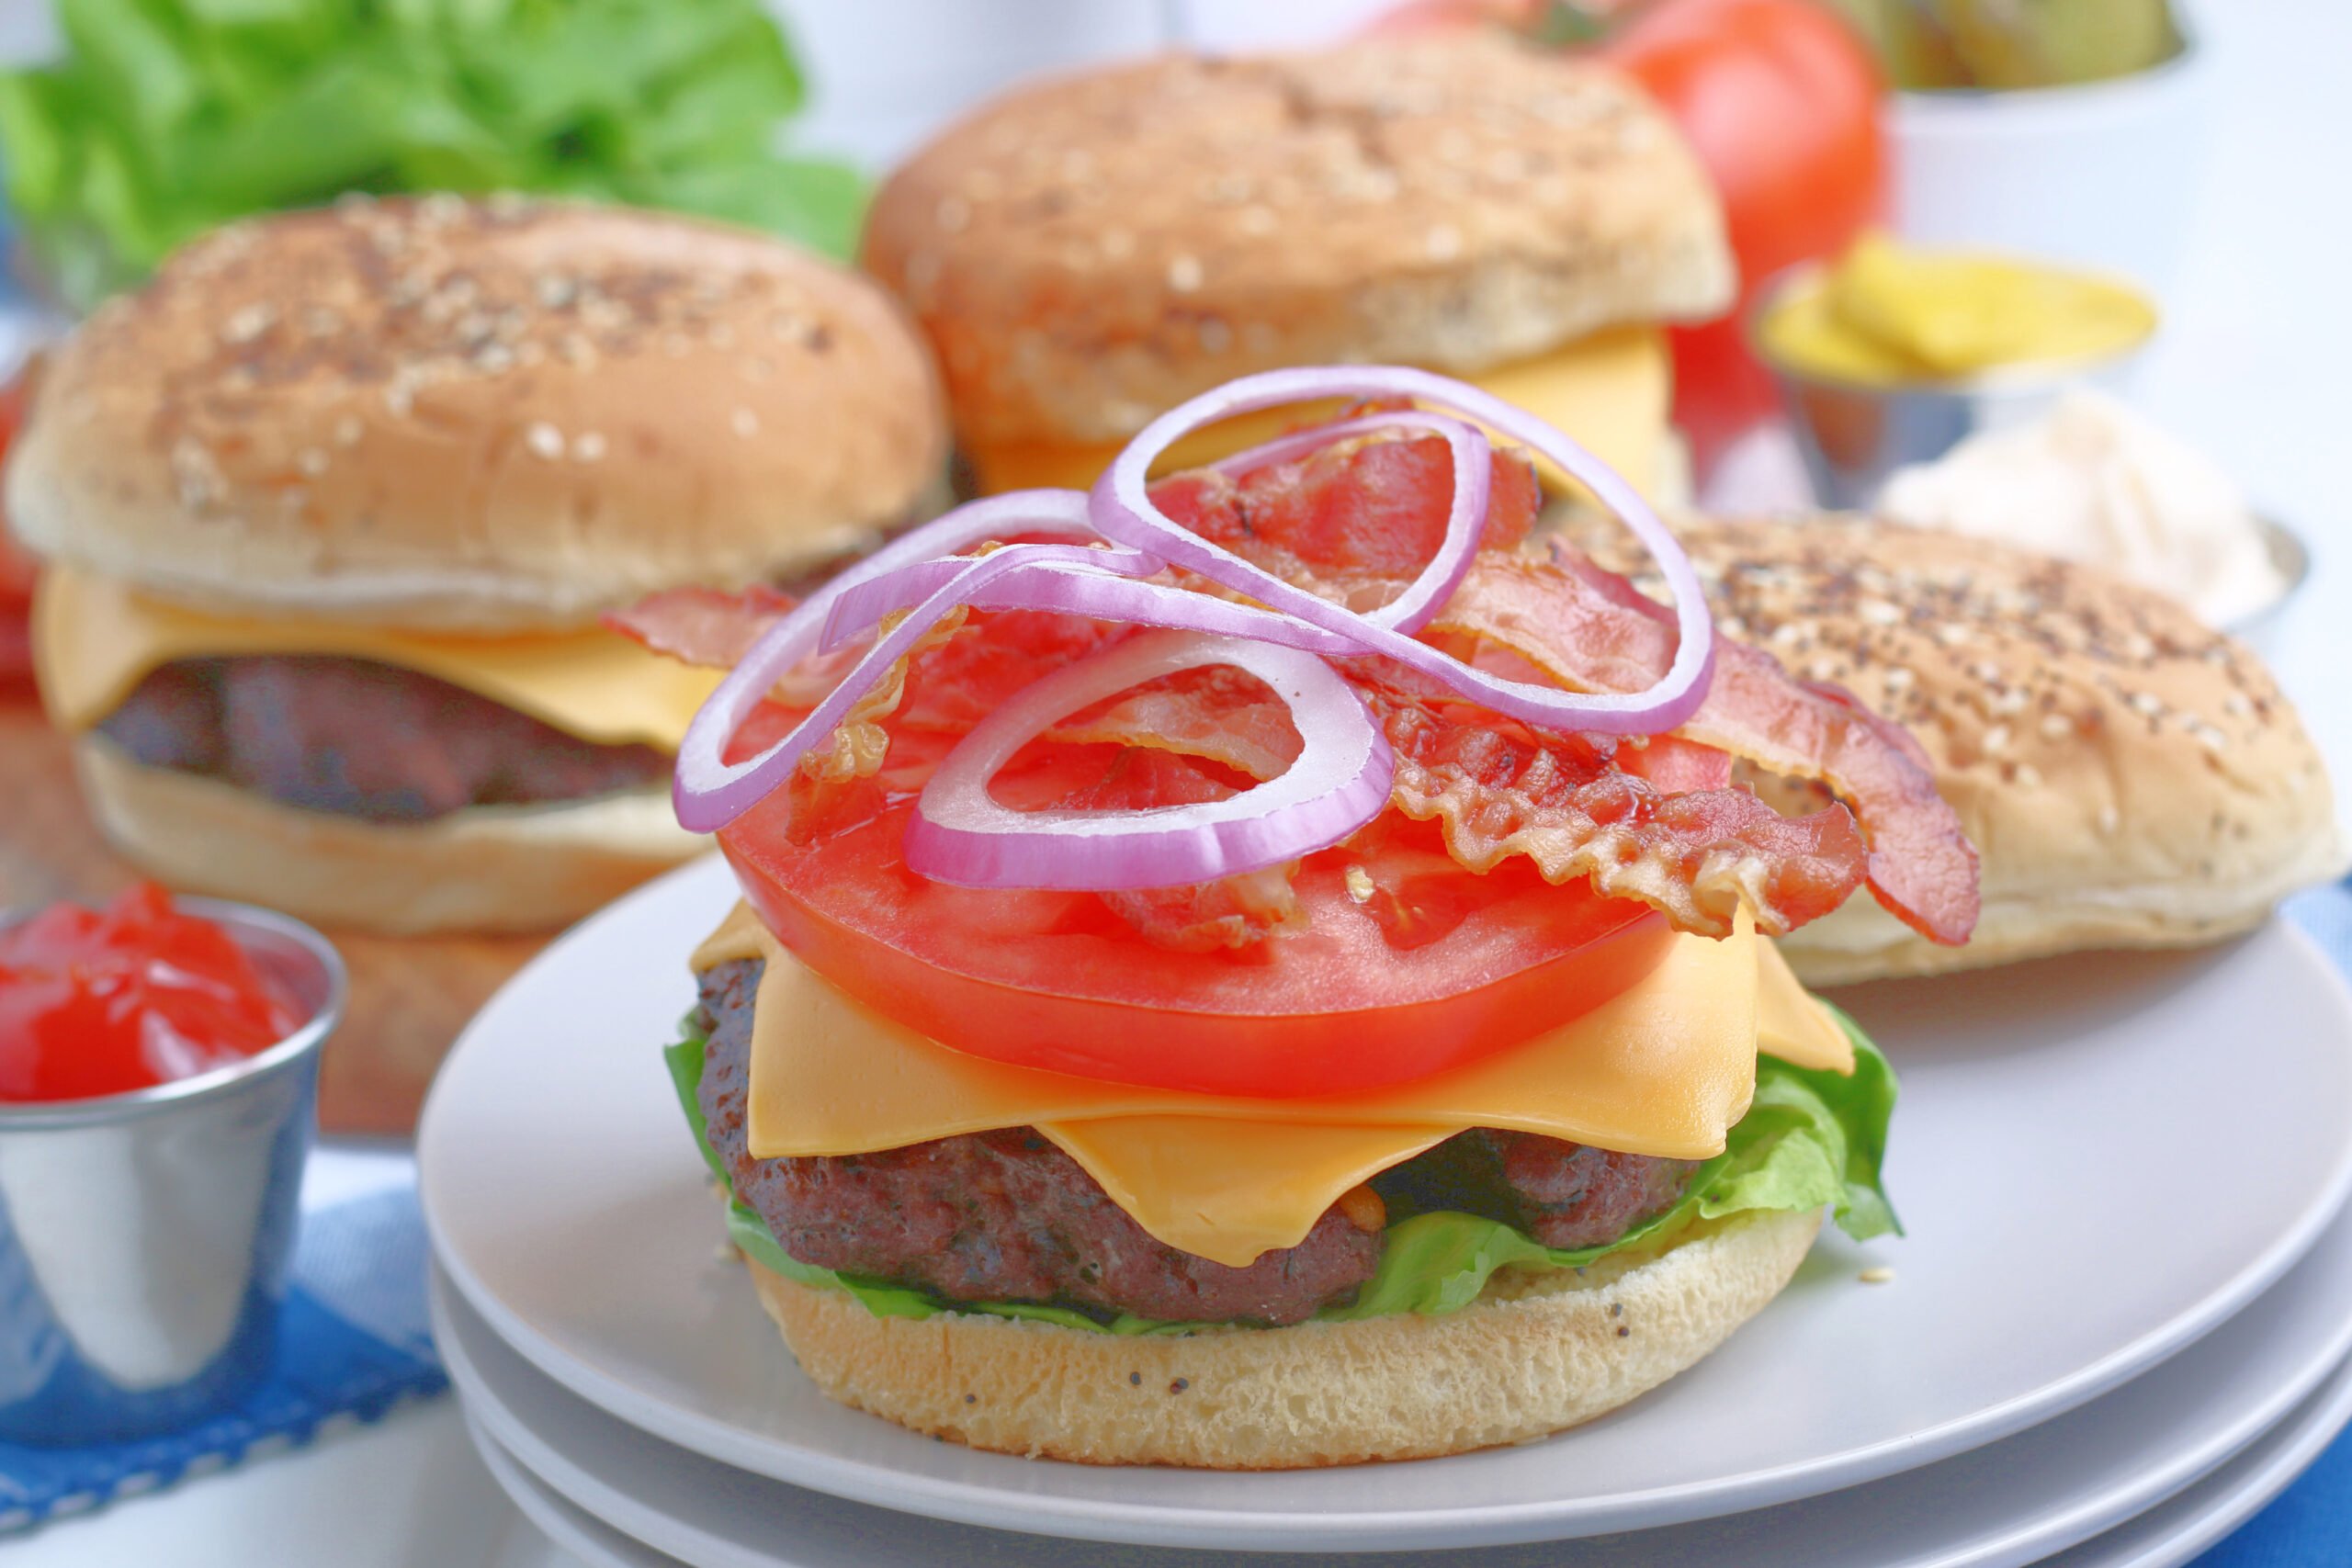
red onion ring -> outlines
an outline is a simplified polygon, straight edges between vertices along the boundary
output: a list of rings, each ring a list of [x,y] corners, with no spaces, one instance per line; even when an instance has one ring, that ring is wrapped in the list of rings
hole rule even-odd
[[[951,598],[925,620],[919,612],[895,631],[914,627],[912,636],[887,637],[854,667],[838,688],[788,736],[755,757],[729,764],[724,750],[754,707],[786,673],[814,653],[834,602],[862,582],[1013,533],[1048,533],[1091,539],[1098,536],[1086,519],[1084,498],[1074,491],[1044,490],[1012,492],[962,507],[891,541],[817,590],[762,637],[706,700],[681,739],[672,796],[677,820],[690,832],[710,832],[727,825],[783,784],[799,760],[879,678],[902,652],[956,605]],[[900,650],[876,663],[883,646],[896,643]],[[984,582],[1002,567],[975,580]]]
[[[1490,395],[1423,371],[1374,368],[1267,372],[1196,399],[1151,423],[1115,460],[1091,492],[1028,491],[970,504],[897,540],[820,590],[763,637],[699,711],[682,745],[673,796],[683,826],[714,831],[770,794],[916,643],[957,606],[1044,609],[1160,627],[1040,680],[959,741],[932,778],[907,832],[908,863],[923,874],[971,886],[1117,889],[1191,883],[1278,863],[1336,841],[1379,813],[1393,780],[1393,757],[1351,690],[1321,659],[1383,653],[1504,714],[1551,728],[1644,734],[1673,728],[1699,705],[1713,665],[1713,626],[1689,560],[1632,488],[1573,441]],[[1643,694],[1581,694],[1488,675],[1412,638],[1457,589],[1476,551],[1490,499],[1491,442],[1465,419],[1419,409],[1380,413],[1291,434],[1221,461],[1219,470],[1239,475],[1357,434],[1402,427],[1433,430],[1449,442],[1455,479],[1444,539],[1430,561],[1394,602],[1359,614],[1286,582],[1176,525],[1149,501],[1150,463],[1183,434],[1229,415],[1334,396],[1405,396],[1441,405],[1521,440],[1590,487],[1651,549],[1671,591],[1680,640],[1667,675]],[[1230,663],[1265,679],[1288,703],[1307,748],[1285,773],[1213,805],[1118,813],[1012,813],[989,797],[987,784],[1019,746],[1075,708],[1156,676],[1210,663]],[[881,636],[790,735],[745,762],[725,763],[722,753],[745,717],[786,672],[814,653],[834,649],[902,609],[906,617]],[[1267,607],[1149,581],[1172,562]],[[1087,545],[1016,544],[974,558],[958,553],[1019,533],[1046,533]]]
[[[1116,623],[1247,638],[1331,657],[1350,657],[1363,651],[1354,641],[1260,607],[1121,574],[1127,560],[1145,564],[1128,570],[1157,571],[1160,564],[1136,552],[1017,544],[998,554],[1021,553],[1021,567],[971,591],[967,603],[975,609],[1048,611]],[[954,558],[913,565],[854,586],[835,601],[818,651],[836,650],[871,629],[888,615],[911,607],[956,576],[972,558]]]
[[[916,604],[961,573],[977,557],[951,556],[910,564],[879,578],[870,578],[851,586],[833,599],[819,644],[819,653],[831,653],[879,624],[888,615]],[[1041,544],[1012,545],[992,553],[1015,555],[1017,565],[1066,567],[1101,576],[1132,578],[1155,574],[1165,566],[1159,558],[1136,550],[1116,547]]]
[[[920,875],[959,886],[1107,891],[1193,883],[1274,865],[1340,841],[1386,808],[1393,779],[1394,755],[1352,689],[1328,663],[1312,654],[1264,642],[1152,631],[1058,670],[1033,683],[975,728],[944,760],[926,785],[905,837],[905,863]],[[1233,665],[1264,681],[1288,706],[1303,745],[1286,772],[1222,800],[1125,812],[1015,811],[994,801],[988,785],[1017,750],[1072,711],[1153,679],[1204,665]]]
[[[1614,734],[1655,734],[1679,727],[1702,701],[1713,668],[1713,626],[1694,570],[1662,523],[1625,481],[1579,445],[1509,403],[1451,378],[1410,368],[1369,367],[1272,371],[1247,377],[1189,401],[1151,423],[1114,461],[1091,491],[1089,513],[1104,537],[1156,555],[1307,623],[1357,641],[1365,652],[1383,654],[1444,683],[1494,711],[1546,728]],[[1633,694],[1574,694],[1477,671],[1391,626],[1292,585],[1179,525],[1150,501],[1147,484],[1151,463],[1176,441],[1202,426],[1233,415],[1302,402],[1350,396],[1406,396],[1445,406],[1523,442],[1582,482],[1639,537],[1660,569],[1672,598],[1680,639],[1667,674],[1646,690]]]

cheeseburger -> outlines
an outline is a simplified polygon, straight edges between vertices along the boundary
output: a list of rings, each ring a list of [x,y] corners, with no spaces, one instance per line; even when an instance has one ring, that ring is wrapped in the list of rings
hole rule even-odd
[[[1829,913],[1860,889],[1928,942],[1965,941],[1975,914],[1975,858],[1907,735],[1714,632],[1690,566],[1629,486],[1553,429],[1477,389],[1409,368],[1353,368],[1253,377],[1155,421],[1089,493],[1034,491],[972,503],[887,547],[784,615],[641,613],[637,632],[684,653],[750,649],[697,717],[678,761],[680,819],[717,832],[744,901],[693,957],[700,995],[667,1059],[759,1296],[808,1376],[832,1397],[920,1430],[992,1450],[1089,1461],[1272,1469],[1442,1454],[1540,1436],[1617,1407],[1703,1356],[1784,1287],[1828,1212],[1863,1238],[1894,1227],[1878,1174],[1894,1089],[1884,1062],[1844,1019],[1801,990],[1767,942]],[[1538,456],[1613,505],[1659,558],[1669,604],[1564,547],[1532,544]],[[1156,458],[1216,419],[1337,403],[1343,413],[1203,468],[1150,478]],[[1736,760],[1826,784],[1822,803],[1786,818],[1731,782]]]
[[[1231,58],[1175,54],[1019,90],[953,126],[892,175],[876,199],[863,244],[864,264],[909,304],[943,365],[959,448],[981,491],[1088,483],[1150,418],[1238,375],[1280,367],[1353,362],[1418,365],[1463,378],[1567,431],[1651,493],[1677,489],[1682,458],[1668,427],[1671,371],[1659,323],[1713,318],[1731,304],[1736,281],[1715,192],[1670,120],[1639,88],[1604,65],[1534,51],[1476,30],[1455,38],[1365,40],[1322,53]]]
[[[562,924],[696,849],[665,805],[672,755],[710,681],[599,626],[599,613],[680,584],[741,586],[831,564],[907,516],[944,460],[937,393],[922,347],[886,297],[828,263],[747,233],[650,214],[571,206],[433,198],[367,201],[240,224],[192,244],[138,292],[108,302],[56,350],[7,471],[7,513],[20,538],[47,559],[34,616],[39,685],[53,721],[69,735],[92,813],[123,855],[174,886],[251,899],[327,922],[395,931],[533,929]]]

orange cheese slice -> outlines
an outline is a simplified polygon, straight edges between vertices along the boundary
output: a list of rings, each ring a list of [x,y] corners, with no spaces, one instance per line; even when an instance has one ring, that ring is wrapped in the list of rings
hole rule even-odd
[[[52,565],[43,570],[34,607],[34,652],[43,700],[55,724],[72,733],[90,728],[116,709],[146,674],[169,662],[195,658],[276,654],[334,655],[371,660],[430,675],[537,718],[560,730],[599,744],[642,744],[674,751],[694,714],[722,675],[651,653],[624,637],[598,628],[532,636],[471,637],[402,632],[337,621],[272,617],[233,618],[210,615],[144,597],[116,581],[66,565]]]
[[[1261,1125],[1204,1116],[1149,1115],[1038,1125],[1039,1132],[1074,1158],[1145,1232],[1170,1247],[1230,1267],[1245,1267],[1268,1251],[1295,1247],[1342,1193],[1464,1130],[1458,1126],[1361,1126],[1347,1124],[1290,1124],[1272,1134]]]
[[[1519,1130],[1633,1153],[1700,1159],[1721,1151],[1728,1127],[1747,1111],[1758,1046],[1802,1065],[1851,1070],[1850,1045],[1744,920],[1732,939],[1678,938],[1649,976],[1601,1007],[1521,1046],[1415,1083],[1366,1093],[1302,1100],[1227,1098],[1106,1083],[989,1061],[944,1047],[862,1007],[801,966],[741,908],[694,955],[696,968],[740,957],[767,960],[754,1014],[746,1134],[754,1157],[855,1154],[1001,1127],[1030,1125],[1069,1153],[1142,1227],[1169,1246],[1233,1266],[1297,1242],[1342,1191],[1455,1133],[1476,1125]]]
[[[1594,334],[1545,354],[1460,378],[1539,417],[1575,438],[1654,498],[1672,469],[1668,420],[1671,393],[1671,364],[1662,333],[1648,327],[1619,327]],[[1037,442],[966,446],[981,489],[991,493],[1034,487],[1088,488],[1125,444],[1069,445]],[[1162,467],[1192,467],[1272,438],[1318,411],[1293,409],[1238,418],[1175,446]]]

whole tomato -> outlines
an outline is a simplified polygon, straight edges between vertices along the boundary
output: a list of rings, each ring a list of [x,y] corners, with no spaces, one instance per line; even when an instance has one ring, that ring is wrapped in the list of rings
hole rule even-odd
[[[1690,436],[1702,470],[1725,445],[1775,411],[1778,398],[1769,377],[1746,350],[1741,320],[1761,285],[1792,264],[1836,254],[1884,212],[1888,163],[1877,112],[1885,84],[1863,41],[1818,0],[1662,0],[1610,37],[1601,54],[1639,81],[1674,118],[1720,190],[1742,284],[1738,308],[1721,321],[1673,331],[1678,421]]]

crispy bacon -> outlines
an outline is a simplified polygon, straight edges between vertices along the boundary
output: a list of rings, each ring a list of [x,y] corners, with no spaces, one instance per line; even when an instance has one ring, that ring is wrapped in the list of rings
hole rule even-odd
[[[1797,681],[1767,653],[1719,638],[1715,674],[1704,704],[1679,733],[1790,777],[1825,780],[1852,808],[1870,848],[1869,886],[1883,906],[1931,940],[1951,944],[1966,941],[1978,908],[1977,858],[1951,807],[1937,793],[1926,759],[1908,732],[1864,709],[1847,694]],[[1438,631],[1483,639],[1508,648],[1570,690],[1628,690],[1645,685],[1669,664],[1676,641],[1671,614],[1573,550],[1555,545],[1550,562],[1482,556],[1432,626]]]
[[[1719,638],[1716,674],[1706,703],[1679,734],[1795,778],[1826,780],[1852,811],[1869,845],[1868,883],[1880,902],[1927,937],[1950,944],[1965,941],[1977,917],[1976,858],[1911,736],[1837,692],[1796,681],[1767,654]],[[1450,455],[1435,436],[1349,442],[1237,481],[1215,475],[1182,475],[1153,488],[1170,514],[1266,568],[1344,604],[1380,604],[1437,548],[1450,481]],[[1655,682],[1670,662],[1676,641],[1670,613],[1579,554],[1556,545],[1547,561],[1510,550],[1528,532],[1537,498],[1532,468],[1515,454],[1495,456],[1496,501],[1482,550],[1463,584],[1430,627],[1431,639],[1456,637],[1472,656],[1483,647],[1510,650],[1561,686],[1582,691],[1635,691]]]
[[[1292,880],[1295,863],[1196,885],[1097,894],[1101,901],[1147,939],[1161,946],[1192,953],[1239,949],[1254,944],[1300,917]],[[1121,750],[1102,778],[1068,796],[1063,805],[1075,809],[1126,810],[1204,802],[1231,796],[1236,788],[1187,758],[1156,747],[1136,746]]]
[[[1618,767],[1645,779],[1662,792],[1675,794],[1727,787],[1734,778],[1734,761],[1726,752],[1670,734],[1623,744],[1614,756]]]
[[[1026,611],[973,615],[970,624],[974,635],[957,637],[925,649],[915,660],[910,673],[910,690],[898,721],[906,728],[954,734],[965,733],[1036,679],[1128,635],[1131,628],[1065,615]]]
[[[1334,444],[1298,460],[1261,469],[1238,479],[1206,469],[1178,474],[1151,486],[1152,498],[1169,516],[1191,530],[1276,571],[1304,567],[1327,579],[1402,584],[1434,556],[1442,541],[1453,488],[1451,450],[1443,438],[1436,435],[1373,436]],[[1498,450],[1493,457],[1488,510],[1481,550],[1512,549],[1530,534],[1542,501],[1532,466],[1517,455]]]
[[[608,612],[602,617],[603,625],[654,651],[693,666],[732,669],[760,637],[796,605],[794,598],[756,584],[735,593],[707,587],[674,588],[655,592],[623,609]]]
[[[1158,680],[1074,713],[1048,732],[1050,739],[1070,742],[1114,742],[1124,746],[1149,748],[1207,759],[1254,779],[1270,779],[1282,773],[1298,755],[1301,742],[1286,706],[1258,678],[1227,667],[1210,666]]]
[[[1867,851],[1849,812],[1839,805],[1802,818],[1783,818],[1745,790],[1727,786],[1728,762],[1661,752],[1664,770],[1676,780],[1710,777],[1710,787],[1668,788],[1621,765],[1605,741],[1541,732],[1461,705],[1441,705],[1368,682],[1362,687],[1396,756],[1394,804],[1409,818],[1439,822],[1453,858],[1474,872],[1487,873],[1509,855],[1525,855],[1555,884],[1585,875],[1603,894],[1639,899],[1659,910],[1679,930],[1714,936],[1726,935],[1743,900],[1754,910],[1758,929],[1777,936],[1831,911],[1861,884]]]

